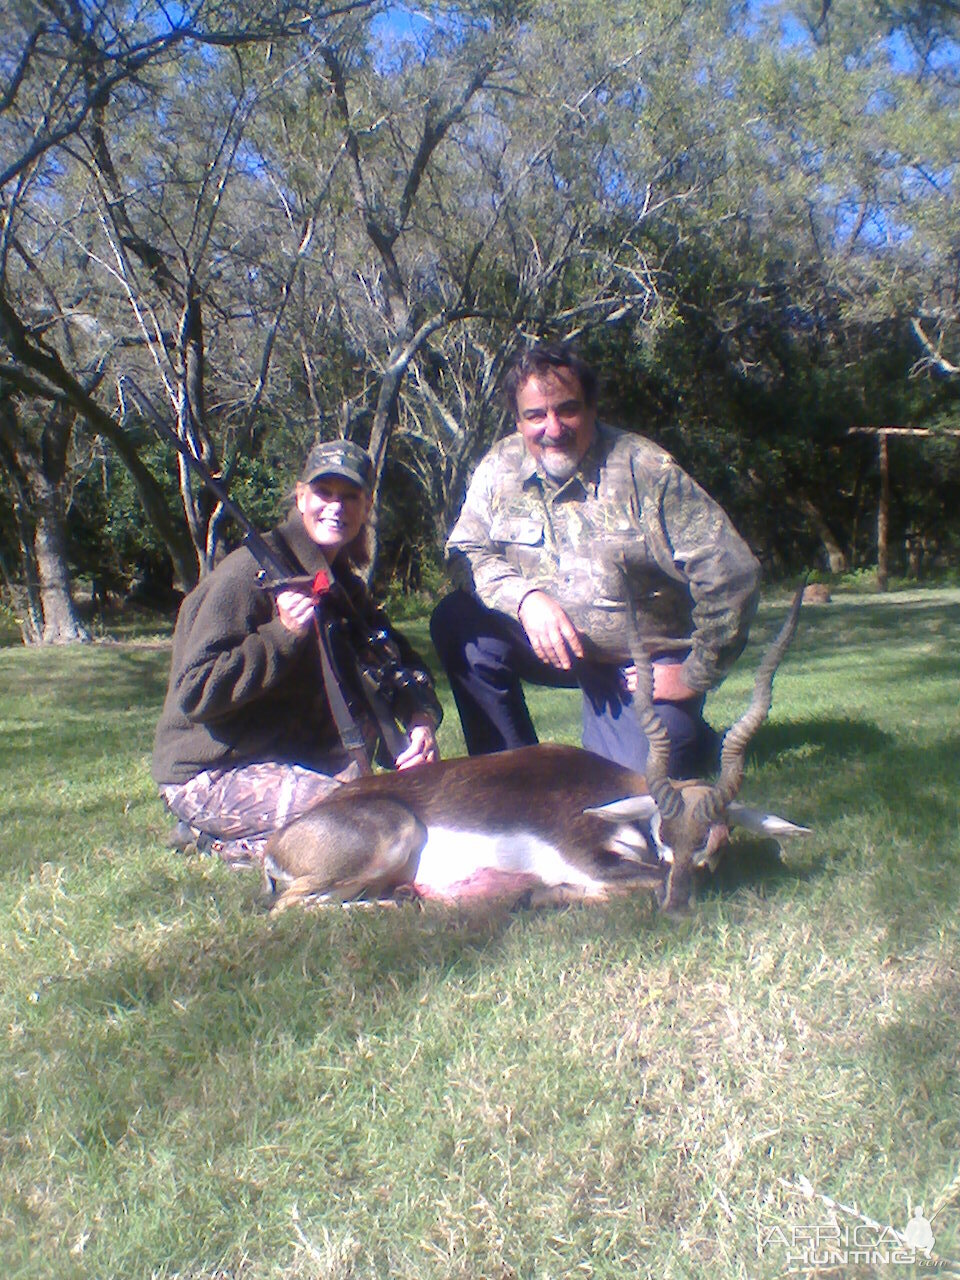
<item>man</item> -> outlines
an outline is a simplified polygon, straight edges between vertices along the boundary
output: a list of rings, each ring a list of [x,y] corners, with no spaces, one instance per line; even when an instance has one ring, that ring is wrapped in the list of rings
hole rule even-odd
[[[583,746],[642,772],[648,746],[631,707],[637,672],[630,662],[632,612],[653,665],[653,702],[671,737],[670,773],[677,778],[701,775],[716,763],[718,737],[702,718],[705,693],[720,682],[743,648],[758,599],[759,565],[720,507],[662,450],[648,440],[597,422],[597,376],[568,347],[543,343],[527,350],[507,373],[504,386],[518,431],[496,445],[479,464],[447,546],[450,567],[461,589],[439,603],[430,625],[434,643],[451,682],[470,754],[480,754],[537,742],[520,682],[583,689]]]
[[[258,577],[260,566],[247,545],[230,553],[183,601],[175,628],[169,685],[154,744],[153,775],[170,810],[180,821],[177,834],[183,847],[193,838],[234,866],[255,864],[269,835],[323,799],[359,771],[340,740],[328,694],[314,622],[317,603],[311,592],[292,585],[276,592],[264,589]],[[289,514],[266,538],[296,573],[309,580],[333,578],[341,593],[324,596],[324,609],[343,613],[344,625],[338,630],[341,659],[356,640],[355,631],[386,631],[395,644],[406,678],[394,692],[393,709],[410,735],[394,764],[402,770],[438,759],[434,730],[442,715],[425,664],[401,636],[393,632],[352,569],[367,561],[366,529],[372,502],[373,461],[352,441],[332,441],[314,446],[306,460]],[[361,727],[371,739],[377,732],[368,717]],[[352,663],[342,662],[341,676],[346,677]]]

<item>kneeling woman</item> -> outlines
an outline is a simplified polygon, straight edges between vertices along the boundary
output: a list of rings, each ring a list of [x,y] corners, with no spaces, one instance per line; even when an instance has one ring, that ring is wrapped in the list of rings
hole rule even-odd
[[[175,629],[169,687],[155,737],[152,774],[168,807],[179,821],[173,842],[186,846],[192,838],[236,866],[255,864],[269,835],[310,808],[360,771],[341,743],[325,687],[312,595],[292,588],[271,593],[258,582],[259,564],[246,545],[230,553],[182,602]],[[310,579],[329,566],[348,600],[347,613],[373,630],[386,629],[413,678],[403,682],[392,707],[408,732],[407,745],[396,758],[396,768],[409,768],[438,758],[435,730],[442,713],[423,661],[402,637],[391,630],[353,570],[368,561],[366,526],[370,511],[373,467],[370,457],[352,442],[334,441],[312,448],[296,488],[294,509],[266,538],[296,573]],[[361,720],[371,738],[376,729]]]

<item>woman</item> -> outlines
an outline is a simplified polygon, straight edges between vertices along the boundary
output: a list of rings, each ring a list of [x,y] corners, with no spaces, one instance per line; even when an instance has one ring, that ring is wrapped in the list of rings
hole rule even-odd
[[[236,867],[255,864],[270,833],[302,814],[359,771],[342,745],[326,693],[315,621],[315,597],[293,586],[273,593],[258,581],[259,563],[245,545],[229,554],[183,601],[175,628],[169,686],[155,737],[152,774],[168,807],[179,820],[172,843],[184,848],[192,839]],[[358,622],[373,630],[386,630],[411,678],[401,682],[392,707],[408,732],[408,743],[395,760],[400,770],[438,759],[435,730],[442,713],[423,661],[403,638],[391,630],[352,568],[367,562],[366,527],[372,504],[373,463],[353,442],[335,440],[312,448],[296,487],[294,509],[266,538],[296,574],[310,580],[329,567],[345,598],[343,636]],[[371,721],[359,716],[368,741],[376,734]]]

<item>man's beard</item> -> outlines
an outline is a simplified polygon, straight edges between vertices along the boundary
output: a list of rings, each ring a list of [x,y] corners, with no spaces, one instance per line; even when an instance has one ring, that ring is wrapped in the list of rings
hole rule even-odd
[[[541,467],[550,479],[558,483],[563,483],[570,479],[578,470],[580,461],[575,452],[569,452],[557,449],[549,450],[544,449],[541,453],[540,462]]]

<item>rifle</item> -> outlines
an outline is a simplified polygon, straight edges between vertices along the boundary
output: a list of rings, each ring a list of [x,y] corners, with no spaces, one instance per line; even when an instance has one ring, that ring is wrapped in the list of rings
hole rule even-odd
[[[370,630],[324,560],[324,567],[313,577],[299,573],[261,534],[204,463],[164,421],[135,382],[128,376],[125,380],[162,437],[173,445],[216,499],[244,532],[244,542],[260,566],[258,580],[263,588],[275,594],[286,589],[310,595],[314,602],[314,629],[318,643],[325,688],[342,745],[364,774],[373,772],[365,739],[344,693],[344,682],[335,657],[335,640],[339,623],[324,607],[324,597],[333,595],[354,628],[356,647],[353,657],[357,680],[347,683],[360,695],[379,730],[381,752],[376,754],[392,767],[408,742],[383,691],[387,688],[395,695],[411,685],[427,685],[422,673],[404,668],[399,651],[386,630]]]

